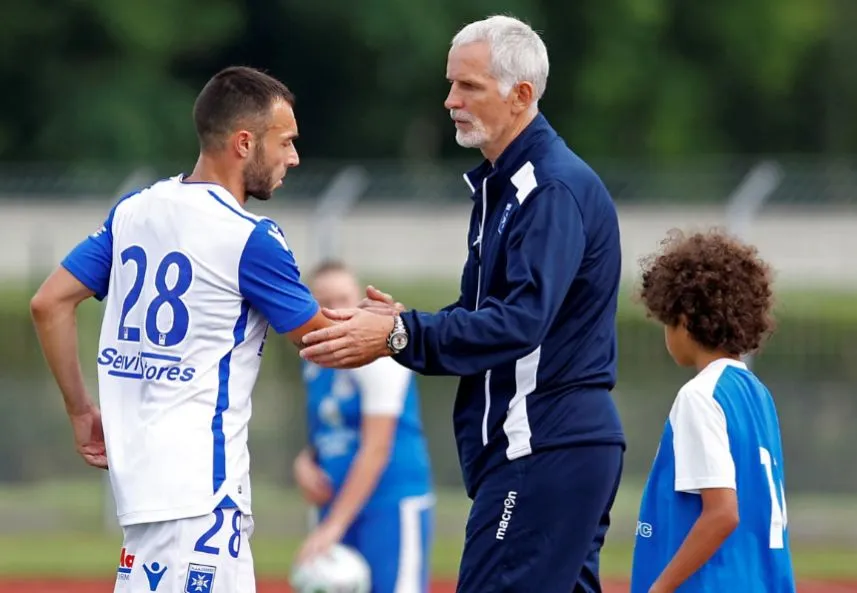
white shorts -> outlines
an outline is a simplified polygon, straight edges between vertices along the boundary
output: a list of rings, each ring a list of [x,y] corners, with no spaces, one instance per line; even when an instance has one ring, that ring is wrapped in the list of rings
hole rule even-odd
[[[114,593],[255,593],[256,589],[252,553],[249,545],[253,530],[253,516],[245,516],[237,509],[217,509],[206,516],[163,522],[133,525],[123,528],[124,536]]]

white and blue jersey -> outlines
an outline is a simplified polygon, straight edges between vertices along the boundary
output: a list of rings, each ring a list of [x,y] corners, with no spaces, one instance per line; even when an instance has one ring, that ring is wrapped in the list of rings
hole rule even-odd
[[[391,502],[396,503],[403,498],[428,494],[432,489],[429,457],[421,420],[417,387],[414,374],[387,356],[352,371],[323,368],[311,363],[304,363],[303,375],[307,390],[307,410],[310,445],[314,448],[317,462],[330,478],[335,493],[341,488],[360,445],[361,419],[367,415],[396,416],[398,420],[388,463],[366,507]]]
[[[61,264],[105,303],[97,361],[100,401],[111,481],[120,525],[159,522],[206,515],[218,506],[236,506],[245,514],[251,514],[247,429],[251,413],[251,394],[257,375],[268,325],[281,333],[297,329],[315,315],[319,306],[299,278],[299,270],[279,228],[269,220],[248,213],[228,191],[216,184],[183,182],[179,175],[121,199],[111,210],[103,226],[74,249]]]
[[[698,593],[736,591],[789,593],[795,591],[789,544],[785,495],[783,453],[776,409],[771,393],[743,363],[729,359],[720,359],[711,363],[681,389],[673,405],[643,494],[637,530],[632,573],[631,593],[646,593],[677,551],[700,515],[702,508],[700,490],[712,488],[736,489],[738,501],[739,525],[708,562],[685,582],[677,591]]]
[[[333,370],[304,362],[303,375],[307,390],[309,441],[315,452],[317,463],[330,478],[335,497],[340,492],[360,446],[361,421],[367,416],[394,416],[398,419],[388,462],[372,494],[344,536],[343,543],[354,547],[364,556],[371,568],[373,593],[426,592],[428,585],[428,569],[432,541],[434,500],[429,457],[421,420],[417,387],[414,374],[387,356],[365,366],[351,370]],[[330,503],[319,511],[322,518],[330,511]]]

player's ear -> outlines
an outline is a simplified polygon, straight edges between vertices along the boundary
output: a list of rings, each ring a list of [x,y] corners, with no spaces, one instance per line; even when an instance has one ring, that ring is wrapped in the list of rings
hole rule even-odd
[[[235,133],[233,137],[233,143],[236,153],[242,158],[249,158],[253,151],[253,144],[255,141],[253,134],[246,130],[242,130]]]

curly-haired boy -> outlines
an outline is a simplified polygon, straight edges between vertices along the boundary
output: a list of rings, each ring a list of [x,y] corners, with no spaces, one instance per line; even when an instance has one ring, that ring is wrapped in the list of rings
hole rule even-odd
[[[773,329],[770,267],[759,258],[756,249],[718,231],[688,235],[676,234],[665,240],[661,251],[644,260],[639,296],[649,315],[664,324],[666,348],[678,366],[696,368],[697,374],[680,389],[671,409],[642,498],[632,568],[631,593],[716,592],[790,593],[795,591],[787,528],[782,447],[776,408],[769,391],[742,361],[742,356],[756,351]]]

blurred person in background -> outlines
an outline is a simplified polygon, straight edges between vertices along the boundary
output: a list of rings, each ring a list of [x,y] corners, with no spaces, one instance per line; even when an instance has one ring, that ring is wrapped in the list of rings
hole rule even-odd
[[[473,201],[459,300],[438,312],[404,311],[389,298],[370,288],[360,309],[325,312],[343,323],[305,335],[302,357],[323,366],[348,369],[391,354],[400,364],[423,374],[461,376],[454,412],[454,426],[466,490],[473,503],[467,524],[458,582],[458,592],[589,593],[600,591],[599,556],[610,522],[610,512],[621,479],[625,438],[611,393],[616,381],[616,317],[621,269],[621,247],[617,213],[608,191],[596,173],[570,149],[539,111],[538,104],[546,88],[549,66],[546,45],[528,25],[512,17],[496,16],[467,25],[453,38],[445,72],[451,88],[444,104],[454,122],[459,145],[481,150],[484,161],[464,176]],[[365,309],[384,314],[366,317]]]
[[[334,370],[303,362],[303,378],[306,385],[309,445],[300,452],[294,463],[294,476],[306,500],[317,508],[319,522],[303,544],[297,560],[303,562],[325,551],[333,544],[339,542],[354,548],[363,555],[371,568],[372,593],[427,592],[434,517],[434,504],[429,457],[421,421],[419,396],[414,373],[386,356],[354,370]],[[325,261],[308,274],[307,283],[321,306],[336,309],[356,308],[362,295],[356,276],[340,261]]]

